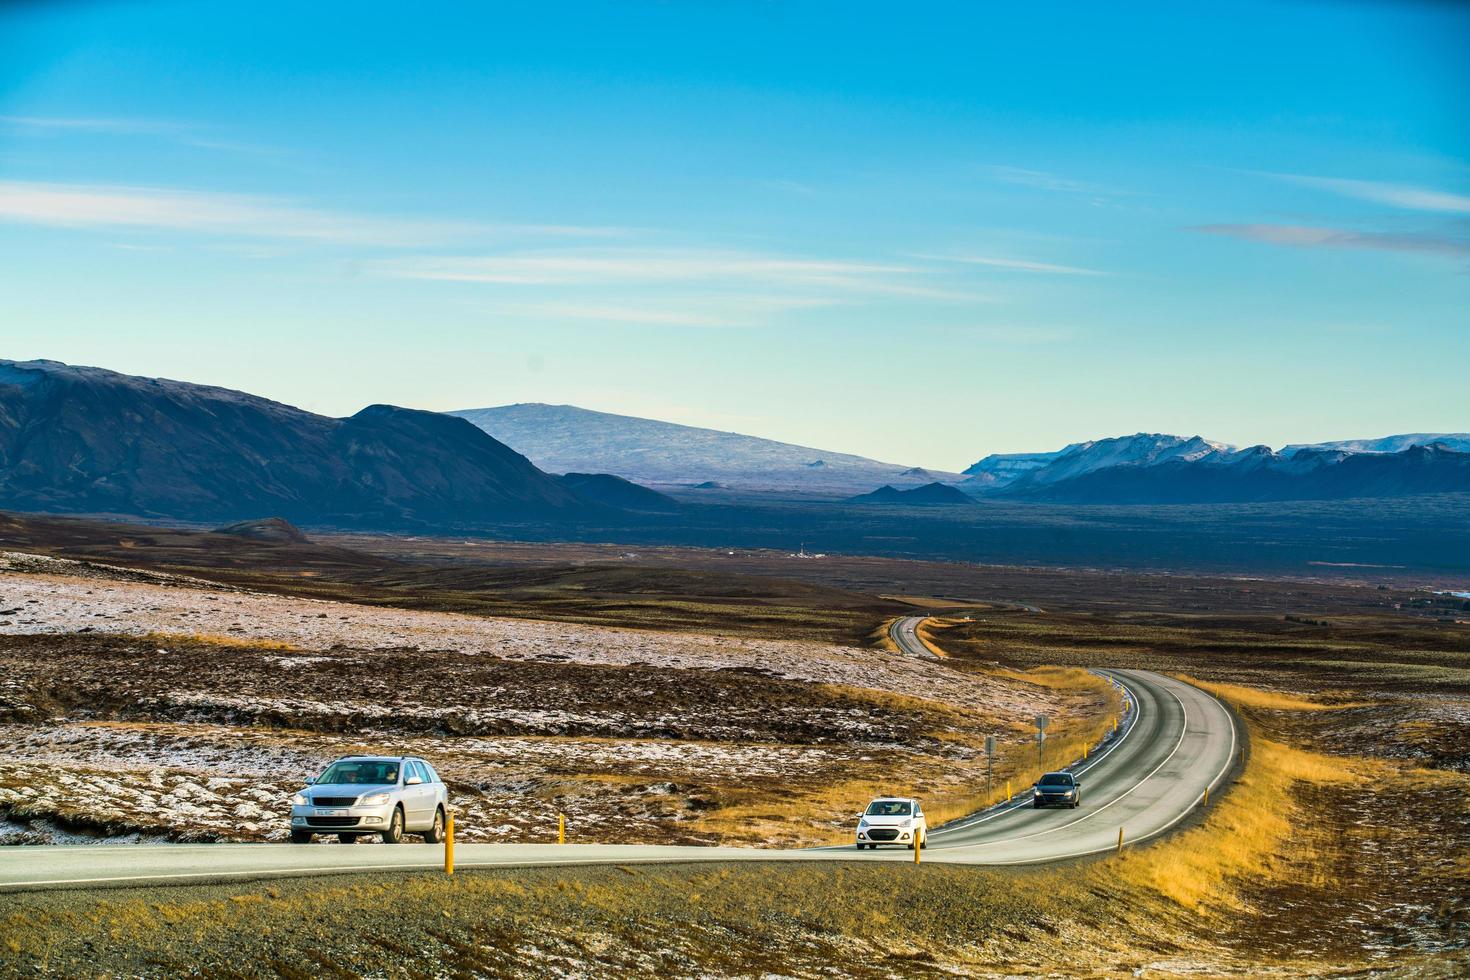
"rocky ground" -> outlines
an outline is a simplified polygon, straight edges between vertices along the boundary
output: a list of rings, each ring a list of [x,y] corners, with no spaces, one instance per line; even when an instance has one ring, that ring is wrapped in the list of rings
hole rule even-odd
[[[1019,745],[1036,710],[1088,722],[1107,707],[1104,695],[986,676],[879,650],[818,643],[656,632],[361,606],[216,587],[200,580],[11,554],[0,577],[0,768],[0,841],[14,843],[109,839],[278,840],[286,837],[285,800],[334,757],[356,752],[412,753],[431,758],[450,786],[462,840],[546,840],[564,813],[573,839],[685,843],[826,841],[846,836],[851,812],[879,791],[916,791],[935,803],[971,792],[982,764],[978,746],[990,732]]]

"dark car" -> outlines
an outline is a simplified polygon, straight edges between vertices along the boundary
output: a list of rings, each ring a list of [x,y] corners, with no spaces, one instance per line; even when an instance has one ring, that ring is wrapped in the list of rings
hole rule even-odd
[[[1064,807],[1075,808],[1079,806],[1081,801],[1081,783],[1069,772],[1050,772],[1043,775],[1033,788],[1033,807],[1038,809],[1044,807]]]

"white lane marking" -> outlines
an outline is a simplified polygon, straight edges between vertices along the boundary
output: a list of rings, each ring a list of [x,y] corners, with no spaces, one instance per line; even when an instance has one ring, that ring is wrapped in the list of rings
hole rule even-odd
[[[1126,798],[1142,786],[1165,766],[1179,750],[1188,732],[1188,710],[1181,699],[1166,687],[1166,691],[1178,701],[1183,712],[1184,723],[1181,727],[1179,738],[1171,752],[1152,770],[1121,794],[1103,806],[1084,814],[1069,822],[1034,833],[1015,837],[1005,837],[990,841],[980,842],[973,846],[988,846],[994,844],[1007,844],[1055,833],[1082,822],[1101,813]]]
[[[1131,735],[1142,712],[1142,706],[1136,694],[1121,678],[1118,683],[1126,690],[1134,706],[1133,712],[1122,736],[1114,742],[1087,765],[1077,772],[1084,773],[1102,762]],[[1018,800],[1014,804],[1008,803],[991,813],[971,819],[966,818],[964,822],[951,824],[935,830],[932,836],[938,836],[958,830],[967,829],[1025,807],[1025,800]]]
[[[1046,863],[1108,852],[1115,848],[1110,844],[1102,847],[1065,854],[1013,861],[988,861],[974,863],[994,866],[1010,866]],[[1224,765],[1211,782],[1211,786],[1215,785],[1233,765],[1237,731],[1234,717],[1218,698],[1208,695],[1215,700],[1230,723],[1231,743],[1231,750]],[[1136,845],[1166,832],[1190,814],[1194,808],[1192,804],[1179,813],[1173,820],[1161,827],[1133,839],[1130,843]]]

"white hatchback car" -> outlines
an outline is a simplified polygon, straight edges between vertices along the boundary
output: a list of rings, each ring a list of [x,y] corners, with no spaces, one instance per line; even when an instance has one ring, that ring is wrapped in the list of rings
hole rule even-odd
[[[897,797],[881,797],[872,801],[860,816],[856,832],[856,845],[858,849],[875,849],[881,844],[902,844],[912,850],[917,839],[921,848],[927,847],[927,823],[920,803],[917,799]]]
[[[309,843],[315,834],[336,834],[341,843],[354,843],[361,836],[376,834],[386,843],[399,843],[405,832],[419,833],[427,843],[439,843],[443,837],[448,806],[447,787],[428,763],[418,757],[353,756],[337,760],[292,799],[290,840],[294,843]]]

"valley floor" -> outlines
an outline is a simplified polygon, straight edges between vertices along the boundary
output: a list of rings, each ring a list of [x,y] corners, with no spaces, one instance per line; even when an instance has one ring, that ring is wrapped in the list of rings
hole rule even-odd
[[[999,677],[886,651],[819,643],[629,630],[385,608],[277,596],[70,563],[13,556],[0,580],[0,724],[0,842],[88,839],[282,840],[287,834],[285,801],[334,757],[361,752],[410,753],[431,759],[450,785],[462,840],[546,840],[564,814],[573,840],[652,843],[818,843],[847,838],[853,812],[882,791],[921,794],[936,813],[973,806],[986,734],[998,733],[1013,755],[1001,760],[1001,779],[1037,764],[1026,750],[1027,721],[1039,710],[1055,715],[1060,731],[1090,738],[1116,707],[1108,686],[1087,674]]]
[[[1470,973],[1470,627],[1422,612],[1392,592],[1365,587],[965,568],[965,594],[1036,600],[1046,613],[975,607],[924,628],[945,659],[902,658],[880,647],[770,639],[767,632],[667,633],[386,608],[268,595],[162,574],[11,556],[0,580],[0,833],[11,839],[278,839],[284,795],[334,754],[389,745],[433,757],[450,782],[470,840],[550,840],[561,811],[575,840],[823,842],[845,835],[855,806],[876,790],[912,791],[955,813],[986,803],[979,745],[991,730],[1003,736],[1001,776],[1022,780],[1037,767],[1028,721],[1040,704],[1078,747],[1108,723],[1115,706],[1088,679],[1087,666],[1137,667],[1193,678],[1233,705],[1250,731],[1246,772],[1179,834],[1091,862],[1019,871],[903,864],[614,867],[391,875],[0,897],[0,975],[392,976],[1005,976],[1028,975],[1460,977]],[[940,566],[925,567],[923,592],[945,594]],[[842,572],[902,577],[899,563]],[[1046,595],[1017,594],[1034,580]]]

